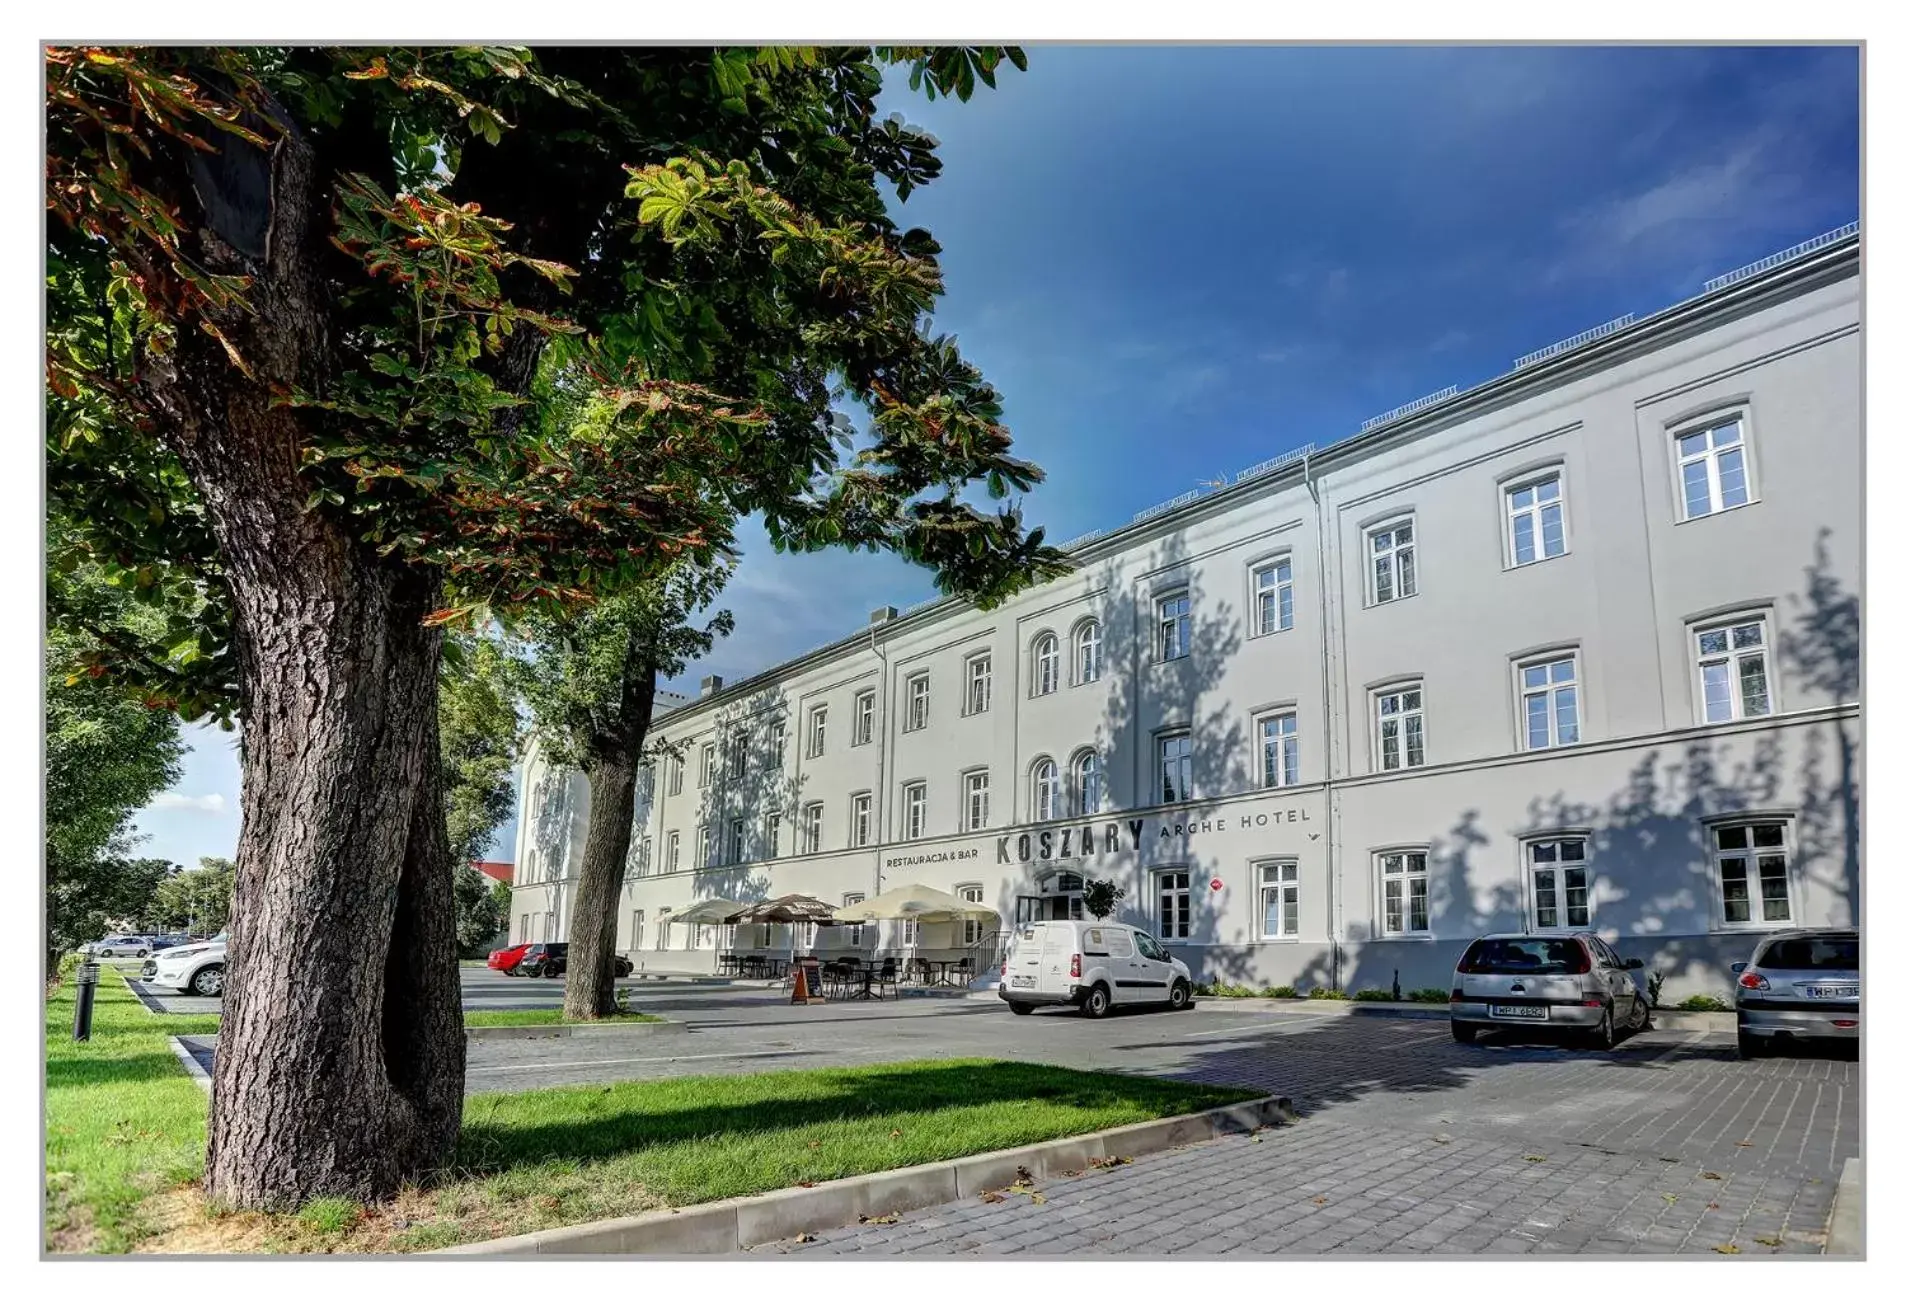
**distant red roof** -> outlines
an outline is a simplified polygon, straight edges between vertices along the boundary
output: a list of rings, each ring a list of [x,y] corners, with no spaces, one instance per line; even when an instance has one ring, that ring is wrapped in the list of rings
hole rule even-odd
[[[495,880],[507,883],[513,883],[514,864],[510,862],[477,861],[473,863],[474,867],[485,875]]]

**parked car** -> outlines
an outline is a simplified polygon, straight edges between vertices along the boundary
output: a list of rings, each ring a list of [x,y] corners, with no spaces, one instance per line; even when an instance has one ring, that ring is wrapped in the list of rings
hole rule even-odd
[[[1192,985],[1189,969],[1147,932],[1118,923],[1065,920],[1027,923],[1016,931],[1005,959],[999,995],[1016,1015],[1028,1015],[1038,1006],[1076,1005],[1088,1017],[1103,1017],[1116,1006],[1151,1005],[1181,1010],[1192,1005]]]
[[[1777,1040],[1858,1039],[1860,1019],[1860,943],[1857,929],[1798,929],[1763,937],[1749,961],[1731,964],[1736,977],[1735,998],[1738,1052],[1743,1059],[1756,1056]]]
[[[1451,1033],[1458,1042],[1471,1043],[1482,1028],[1512,1026],[1560,1033],[1605,1050],[1613,1047],[1620,1034],[1652,1028],[1652,1012],[1639,973],[1644,965],[1637,959],[1625,959],[1592,932],[1565,934],[1493,934],[1473,941],[1458,962],[1450,993]]]
[[[93,958],[128,957],[145,957],[155,950],[153,937],[137,935],[110,935],[87,946],[87,950]]]
[[[226,955],[226,935],[222,933],[205,942],[165,949],[154,956],[146,983],[204,997],[216,997],[222,994]]]
[[[487,966],[491,969],[507,974],[517,974],[516,969],[524,955],[532,947],[528,942],[494,950],[488,955]]]
[[[541,976],[552,977],[563,975],[566,971],[567,942],[548,942],[529,945],[511,974],[533,977]]]

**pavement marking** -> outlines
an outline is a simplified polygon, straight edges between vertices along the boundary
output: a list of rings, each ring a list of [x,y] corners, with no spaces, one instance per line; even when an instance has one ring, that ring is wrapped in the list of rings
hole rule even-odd
[[[1237,1036],[1278,1032],[1280,1025],[1266,1024],[1265,1025],[1228,1028],[1191,1033],[1181,1036],[1186,1039],[1224,1035]],[[1303,1014],[1272,1013],[1264,1015],[1276,1016],[1282,1025],[1339,1019],[1331,1014]]]
[[[665,1057],[657,1056],[577,1061],[543,1061],[528,1063],[467,1068],[466,1074],[509,1071],[540,1070],[553,1072],[568,1069],[611,1065],[660,1063],[728,1058],[751,1058],[799,1055],[803,1050],[776,1049],[767,1051],[718,1053]]]

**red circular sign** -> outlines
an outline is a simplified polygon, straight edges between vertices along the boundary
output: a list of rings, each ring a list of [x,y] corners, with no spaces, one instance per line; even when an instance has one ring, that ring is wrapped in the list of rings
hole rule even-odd
[[[1214,891],[1222,890],[1223,886],[1222,880],[1214,877],[1211,882],[1211,889]]]

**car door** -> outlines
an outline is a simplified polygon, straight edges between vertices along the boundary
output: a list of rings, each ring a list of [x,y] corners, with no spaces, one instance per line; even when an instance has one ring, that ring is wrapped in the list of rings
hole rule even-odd
[[[1626,1024],[1634,1017],[1636,990],[1630,974],[1623,967],[1622,961],[1612,948],[1597,937],[1591,937],[1591,948],[1596,953],[1598,969],[1613,1003],[1617,1027]]]
[[[1139,960],[1143,965],[1145,984],[1143,988],[1146,1001],[1161,1002],[1168,1000],[1172,982],[1176,973],[1162,945],[1148,933],[1134,930],[1132,934]]]

